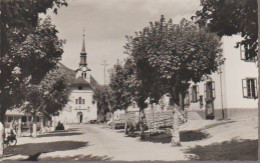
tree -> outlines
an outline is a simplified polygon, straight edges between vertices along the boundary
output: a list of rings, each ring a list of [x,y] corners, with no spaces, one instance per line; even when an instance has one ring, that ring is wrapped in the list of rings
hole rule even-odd
[[[60,73],[59,69],[55,69],[54,71],[50,71],[38,85],[31,85],[30,83],[26,89],[26,93],[25,97],[26,99],[26,103],[23,109],[26,113],[28,113],[32,116],[33,120],[33,137],[36,137],[36,116],[38,115],[45,116],[49,116],[53,115],[60,110],[67,104],[68,100],[68,80],[66,76]]]
[[[0,73],[0,120],[3,125],[4,121],[6,110],[19,106],[24,99],[23,90],[28,84],[35,84],[39,83],[49,70],[53,69],[60,59],[63,52],[62,46],[64,42],[63,40],[59,40],[57,36],[58,31],[56,29],[51,23],[50,18],[45,19],[44,21],[36,20],[36,26],[34,26],[33,20],[30,19],[31,14],[39,14],[35,13],[26,13],[27,10],[24,10],[25,13],[17,13],[15,10],[16,16],[21,18],[25,18],[28,16],[27,24],[20,24],[17,18],[17,24],[9,17],[7,18],[6,8],[2,8],[1,13],[1,28],[0,35],[1,33]],[[1,3],[1,7],[5,6],[13,9],[19,6],[17,1],[11,1],[11,8],[8,3]],[[4,131],[1,131],[0,136],[0,157],[3,157],[3,143],[1,143],[3,139]],[[32,8],[49,7],[44,5],[40,5],[41,3],[35,2],[40,6],[31,6]],[[7,20],[12,20],[12,24],[8,24]],[[23,1],[18,1],[22,4],[28,4]]]
[[[124,67],[125,68],[127,72],[127,76],[125,78],[126,87],[132,98],[132,100],[136,102],[138,107],[139,107],[140,123],[139,121],[141,131],[140,138],[143,139],[145,138],[144,131],[145,127],[144,126],[144,122],[145,116],[144,109],[147,108],[148,104],[158,103],[160,98],[162,95],[163,91],[163,87],[160,86],[160,82],[157,81],[159,80],[158,76],[155,76],[156,73],[153,67],[150,66],[147,62],[147,61],[142,58],[142,49],[145,49],[144,44],[143,45],[139,44],[140,53],[134,55],[136,56],[129,57],[126,61]],[[131,50],[132,44],[131,40],[135,40],[130,37],[126,36],[129,42],[125,45],[126,53],[132,55]],[[149,99],[149,101],[146,100]]]
[[[58,31],[50,24],[50,20],[45,21],[46,26],[45,29],[39,27],[38,13],[46,13],[48,8],[52,8],[57,14],[57,8],[61,6],[67,6],[66,0],[42,0],[44,1],[26,0],[22,1],[18,0],[1,0],[1,10],[0,15],[1,19],[0,38],[0,89],[0,119],[3,124],[6,110],[21,101],[18,97],[14,98],[14,95],[19,95],[21,91],[19,91],[19,85],[25,82],[25,84],[29,82],[39,82],[49,70],[53,68],[55,64],[55,58],[59,58],[63,52],[61,48],[62,42],[58,40],[56,35]],[[47,46],[47,42],[39,46],[35,50],[37,51],[29,51],[35,40],[45,38],[44,34],[52,35],[53,39]],[[35,33],[39,37],[43,37],[43,38],[35,38]],[[46,50],[48,46],[50,46],[49,52]],[[53,57],[51,57],[51,50],[53,53]],[[37,59],[34,65],[34,59]],[[49,56],[49,62],[47,59]],[[24,66],[22,68],[18,66]],[[43,59],[41,63],[41,58]]]
[[[178,24],[173,24],[171,19],[167,23],[162,15],[161,20],[154,23],[150,23],[150,26],[143,29],[143,31],[137,32],[135,37],[128,40],[126,47],[128,53],[139,66],[136,67],[138,73],[143,71],[149,74],[137,76],[137,80],[146,81],[147,85],[160,87],[159,88],[153,87],[148,88],[148,97],[153,98],[156,92],[160,95],[164,93],[169,93],[171,96],[172,103],[179,107],[174,107],[175,117],[174,125],[173,127],[176,131],[172,133],[173,135],[172,145],[178,145],[179,141],[174,140],[175,136],[179,140],[178,125],[178,118],[179,110],[183,110],[184,93],[189,86],[189,82],[192,81],[196,83],[201,81],[208,75],[218,70],[218,66],[224,62],[221,52],[219,40],[214,34],[208,32],[206,28],[200,28],[189,21],[184,19]]]
[[[94,92],[93,96],[93,100],[97,102],[98,115],[104,117],[104,121],[106,121],[106,113],[109,112],[108,101],[107,102],[108,86],[106,85],[102,86],[100,86],[95,89]]]
[[[211,32],[216,32],[220,36],[226,36],[224,35],[230,36],[235,34],[239,34],[243,37],[242,41],[238,42],[236,46],[238,48],[240,45],[245,47],[246,51],[245,52],[247,56],[253,57],[257,56],[258,48],[258,26],[257,15],[258,11],[257,4],[257,0],[217,0],[219,1],[213,0],[201,0],[202,9],[197,11],[195,17],[197,22],[201,27],[205,26],[209,28]]]
[[[128,107],[132,102],[131,95],[128,90],[128,86],[126,85],[125,80],[127,76],[127,72],[123,67],[123,66],[118,63],[119,64],[114,65],[114,66],[110,73],[110,79],[108,95],[109,95],[107,99],[108,99],[108,105],[113,116],[114,111],[119,110],[126,110]],[[114,127],[114,117],[112,117],[113,119],[113,129]]]

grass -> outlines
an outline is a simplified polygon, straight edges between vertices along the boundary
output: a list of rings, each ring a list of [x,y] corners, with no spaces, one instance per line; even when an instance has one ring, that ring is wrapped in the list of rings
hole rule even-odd
[[[189,159],[203,161],[201,160],[221,161],[228,161],[235,160],[246,161],[244,160],[251,161],[256,161],[258,158],[258,140],[237,140],[233,139],[233,140],[220,143],[217,143],[205,146],[198,146],[189,149],[185,152],[194,155]]]

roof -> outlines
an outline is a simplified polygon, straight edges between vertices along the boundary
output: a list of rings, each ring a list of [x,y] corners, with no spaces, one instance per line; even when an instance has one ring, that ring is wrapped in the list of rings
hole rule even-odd
[[[90,77],[90,82],[89,82],[85,80],[81,77],[77,78],[75,78],[76,76],[76,72],[74,70],[70,69],[61,63],[59,63],[59,67],[61,71],[61,73],[65,74],[68,77],[70,85],[71,84],[84,84],[89,85],[94,89],[96,89],[99,85],[99,84],[94,78],[91,74]]]
[[[83,84],[90,85],[89,82],[88,82],[81,77],[77,77],[79,78],[74,79],[72,83],[73,84]]]

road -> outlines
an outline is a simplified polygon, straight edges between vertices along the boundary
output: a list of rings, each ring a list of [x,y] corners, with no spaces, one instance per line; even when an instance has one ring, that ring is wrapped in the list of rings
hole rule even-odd
[[[257,125],[258,119],[254,117],[250,117],[245,119],[241,119],[238,121],[194,121],[187,123],[185,130],[196,129],[202,130],[210,135],[207,139],[187,142],[182,142],[182,147],[171,147],[169,142],[165,144],[159,143],[147,142],[141,142],[138,138],[126,137],[122,130],[113,130],[97,124],[89,124],[73,125],[69,126],[69,131],[61,132],[48,133],[37,138],[25,137],[18,138],[18,143],[16,147],[6,150],[6,158],[3,160],[20,160],[28,158],[28,156],[38,154],[38,160],[43,161],[72,161],[76,160],[83,161],[108,160],[113,161],[165,161],[188,160],[188,155],[185,155],[185,150],[191,147],[195,147],[197,145],[201,145],[203,146],[221,142],[233,140],[234,138],[239,139],[248,139],[255,140],[258,138]]]
[[[18,147],[30,143],[51,143],[62,142],[58,145],[62,145],[66,141],[74,141],[87,142],[87,145],[76,149],[59,151],[49,151],[45,153],[44,152],[39,156],[39,160],[52,160],[53,157],[56,160],[61,160],[58,158],[62,158],[67,161],[76,160],[79,158],[80,161],[85,161],[91,160],[91,158],[98,158],[98,160],[123,161],[138,161],[157,160],[164,161],[183,160],[187,160],[181,150],[182,147],[171,147],[169,143],[167,144],[147,142],[142,142],[137,138],[130,137],[126,137],[122,130],[113,130],[108,128],[104,128],[104,126],[95,124],[84,124],[80,125],[74,125],[69,127],[74,131],[69,132],[76,135],[59,136],[45,137],[32,138],[28,137],[23,137],[18,139]],[[29,154],[26,156],[22,156],[20,155],[12,157],[12,159],[27,158]],[[84,156],[88,156],[85,160],[84,160]],[[56,144],[54,148],[56,149],[57,145]],[[69,159],[64,159],[66,157]]]

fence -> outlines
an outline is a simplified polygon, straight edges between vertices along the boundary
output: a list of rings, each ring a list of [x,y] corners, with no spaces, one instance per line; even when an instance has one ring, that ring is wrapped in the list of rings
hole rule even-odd
[[[171,128],[173,124],[173,111],[171,110],[145,110],[145,114],[144,123],[148,128],[150,130],[157,130],[167,128]],[[127,123],[135,125],[139,122],[140,118],[139,117],[139,112],[133,111],[132,112],[128,112],[126,113]],[[185,112],[179,111],[179,123],[180,125],[186,122],[187,118],[187,116]]]

